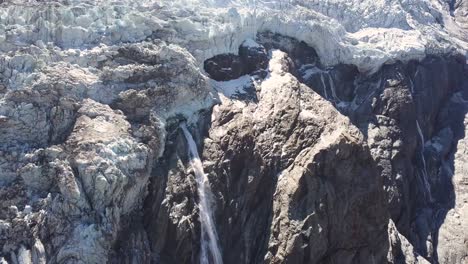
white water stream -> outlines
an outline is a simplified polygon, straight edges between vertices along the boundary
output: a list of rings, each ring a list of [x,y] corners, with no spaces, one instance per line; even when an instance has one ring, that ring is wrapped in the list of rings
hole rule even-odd
[[[421,154],[420,152],[423,168],[421,169],[421,173],[423,184],[424,184],[426,193],[430,201],[432,201],[432,198],[430,186],[428,179],[425,157],[424,156],[424,151],[425,141],[424,136],[421,129],[418,121],[416,117],[416,125],[418,134],[420,139],[421,149]],[[410,84],[410,90],[413,97],[415,96],[414,84],[411,78],[409,78]],[[415,75],[415,78],[418,73],[418,70]]]
[[[334,84],[334,82],[330,74],[331,73],[327,71],[323,71],[319,70],[321,71],[320,75],[321,81],[323,86],[325,99],[329,100],[332,99],[337,103],[341,102],[340,101],[337,96]],[[326,74],[332,95],[332,98],[329,98],[327,88],[327,86],[325,82],[324,74]]]
[[[418,120],[416,120],[416,125],[419,136],[421,143],[421,156],[422,164],[423,168],[421,170],[422,178],[424,186],[425,186],[426,192],[430,201],[432,201],[432,198],[430,186],[428,179],[428,176],[426,167],[426,163],[424,155],[424,148],[425,142],[424,137],[419,124]]]
[[[185,123],[181,123],[180,127],[182,130],[187,141],[191,158],[190,162],[195,174],[199,198],[199,213],[201,228],[201,243],[200,264],[223,264],[220,248],[218,242],[218,237],[214,221],[212,209],[213,205],[212,194],[207,175],[204,173],[202,163],[198,153],[197,147],[195,142]]]
[[[324,91],[325,99],[329,100],[327,92],[327,85],[326,87],[325,81],[323,75],[324,74],[320,74],[321,81],[323,86]]]
[[[340,102],[339,98],[337,96],[335,88],[334,81],[332,77],[329,72],[327,73],[330,86],[330,87],[332,94],[333,98],[336,102]]]

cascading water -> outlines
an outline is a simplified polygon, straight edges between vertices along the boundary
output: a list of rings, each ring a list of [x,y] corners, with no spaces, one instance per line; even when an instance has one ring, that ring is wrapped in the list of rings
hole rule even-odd
[[[336,93],[333,79],[328,71],[321,71],[320,77],[323,86],[325,99],[329,100],[331,99],[335,101],[335,102],[339,102],[340,101],[337,96]],[[324,77],[324,74],[326,74],[332,95],[332,98],[329,98],[328,94],[327,87]]]
[[[430,184],[429,184],[427,171],[426,167],[426,163],[424,155],[424,147],[425,143],[424,136],[421,129],[417,117],[416,120],[416,125],[418,134],[420,139],[421,149],[421,157],[422,165],[421,174],[423,183],[425,187],[426,194],[428,197],[430,201],[432,201],[432,197],[430,188]],[[409,78],[410,84],[410,90],[414,98],[415,91],[414,90],[414,84],[411,78]],[[415,77],[418,73],[418,70],[415,75]]]
[[[220,248],[218,244],[218,238],[213,217],[212,208],[213,203],[212,196],[213,198],[207,175],[204,173],[202,163],[198,153],[196,144],[191,134],[187,128],[185,123],[181,123],[180,126],[187,141],[191,158],[190,162],[195,174],[199,198],[199,214],[201,226],[201,243],[200,264],[207,264],[211,263],[216,264],[223,264]]]
[[[336,92],[333,78],[332,77],[328,71],[327,73],[329,82],[331,91],[332,93],[333,99],[337,102],[341,101],[339,100],[337,95]]]
[[[320,74],[321,81],[323,86],[325,98],[326,99],[328,100],[329,99],[328,96],[327,91],[327,87],[325,83],[324,76],[323,78],[323,74],[324,73]]]
[[[421,168],[422,179],[426,190],[426,194],[427,194],[430,201],[432,201],[432,197],[430,188],[430,184],[429,184],[427,171],[426,167],[426,163],[424,155],[424,143],[425,145],[424,137],[419,124],[418,120],[416,120],[416,125],[419,136],[421,143],[421,152],[422,170]]]

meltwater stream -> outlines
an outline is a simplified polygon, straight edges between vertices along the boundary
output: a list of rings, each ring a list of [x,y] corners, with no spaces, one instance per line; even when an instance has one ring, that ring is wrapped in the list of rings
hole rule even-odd
[[[201,243],[200,264],[222,264],[222,258],[220,248],[218,244],[218,238],[213,217],[212,208],[213,203],[212,198],[213,197],[207,175],[204,173],[202,163],[198,153],[196,144],[191,134],[187,128],[185,123],[181,123],[180,127],[182,130],[187,141],[191,158],[191,165],[194,171],[196,178],[199,200],[199,214],[201,226]]]
[[[432,203],[433,199],[431,193],[430,185],[428,180],[428,176],[426,163],[424,155],[424,145],[425,143],[424,136],[420,127],[418,120],[416,120],[416,125],[418,133],[421,143],[421,156],[422,166],[421,170],[423,183],[425,187],[426,193],[426,194]]]
[[[421,147],[420,153],[422,162],[421,175],[422,181],[425,187],[425,193],[431,203],[433,200],[429,183],[428,176],[426,163],[424,155],[424,150],[425,140],[420,126],[417,117],[416,119],[416,126],[420,141]],[[410,85],[410,89],[412,96],[415,96],[414,84],[413,79],[409,78]],[[415,74],[415,78],[416,77],[418,73],[418,69]]]

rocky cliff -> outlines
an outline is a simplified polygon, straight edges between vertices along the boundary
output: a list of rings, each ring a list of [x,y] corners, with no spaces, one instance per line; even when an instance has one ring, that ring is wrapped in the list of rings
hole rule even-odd
[[[217,263],[214,252],[203,252],[206,228],[200,224],[200,214],[209,209],[223,263],[468,263],[468,170],[464,162],[468,159],[468,127],[467,2],[462,1],[260,1],[256,2],[230,1],[144,1],[67,1],[0,1],[0,263]],[[188,146],[187,132],[192,135],[207,179],[201,183]],[[200,184],[210,189],[209,193],[199,192]],[[208,208],[199,206],[201,201],[208,201]],[[179,128],[187,122],[189,131]]]

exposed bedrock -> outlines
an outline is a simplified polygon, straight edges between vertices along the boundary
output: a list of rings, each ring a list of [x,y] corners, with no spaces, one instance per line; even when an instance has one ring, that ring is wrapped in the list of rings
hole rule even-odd
[[[308,87],[302,84],[290,73],[290,60],[284,52],[274,51],[269,68],[270,74],[259,87],[257,104],[237,104],[228,100],[213,109],[211,116],[206,116],[204,122],[210,122],[209,131],[197,133],[203,152],[203,161],[216,197],[216,222],[226,263],[313,263],[326,260],[342,259],[350,262],[354,259],[374,257],[383,262],[387,253],[372,242],[388,243],[386,225],[388,219],[381,179],[364,139],[364,135],[329,103]],[[156,175],[155,179],[167,177],[165,189],[159,182],[149,199],[153,198],[151,214],[146,218],[155,250],[163,263],[190,263],[199,246],[197,212],[192,197],[196,196],[193,188],[194,180],[189,169],[185,166],[187,148],[179,132],[166,150],[173,152],[164,158],[161,174]],[[348,177],[350,171],[356,177]],[[158,223],[166,223],[162,229]]]
[[[449,237],[440,243],[439,228],[444,222],[446,211],[454,206],[455,191],[452,184],[453,162],[463,122],[458,116],[463,115],[467,70],[463,56],[431,56],[419,62],[387,64],[372,76],[360,74],[353,65],[340,65],[330,68],[323,67],[312,48],[292,39],[266,33],[257,39],[270,54],[268,77],[247,84],[255,90],[257,101],[225,98],[221,93],[221,104],[214,107],[211,115],[205,112],[192,131],[197,137],[205,168],[214,189],[216,221],[225,263],[365,263],[369,261],[399,263],[454,263],[463,263],[466,257],[462,232],[446,231],[444,235],[458,238],[455,248],[450,246]],[[163,159],[156,172],[156,181],[147,202],[151,209],[145,220],[157,259],[164,263],[197,261],[199,230],[195,197],[194,178],[188,167],[187,148],[181,134],[174,128]]]
[[[264,46],[260,45],[251,39],[248,39],[242,43],[239,48],[238,55],[230,54],[223,54],[217,55],[212,58],[208,59],[204,62],[204,68],[205,70],[211,78],[217,81],[225,81],[235,79],[247,74],[254,74],[256,71],[263,70],[267,67],[268,61],[268,55]]]

